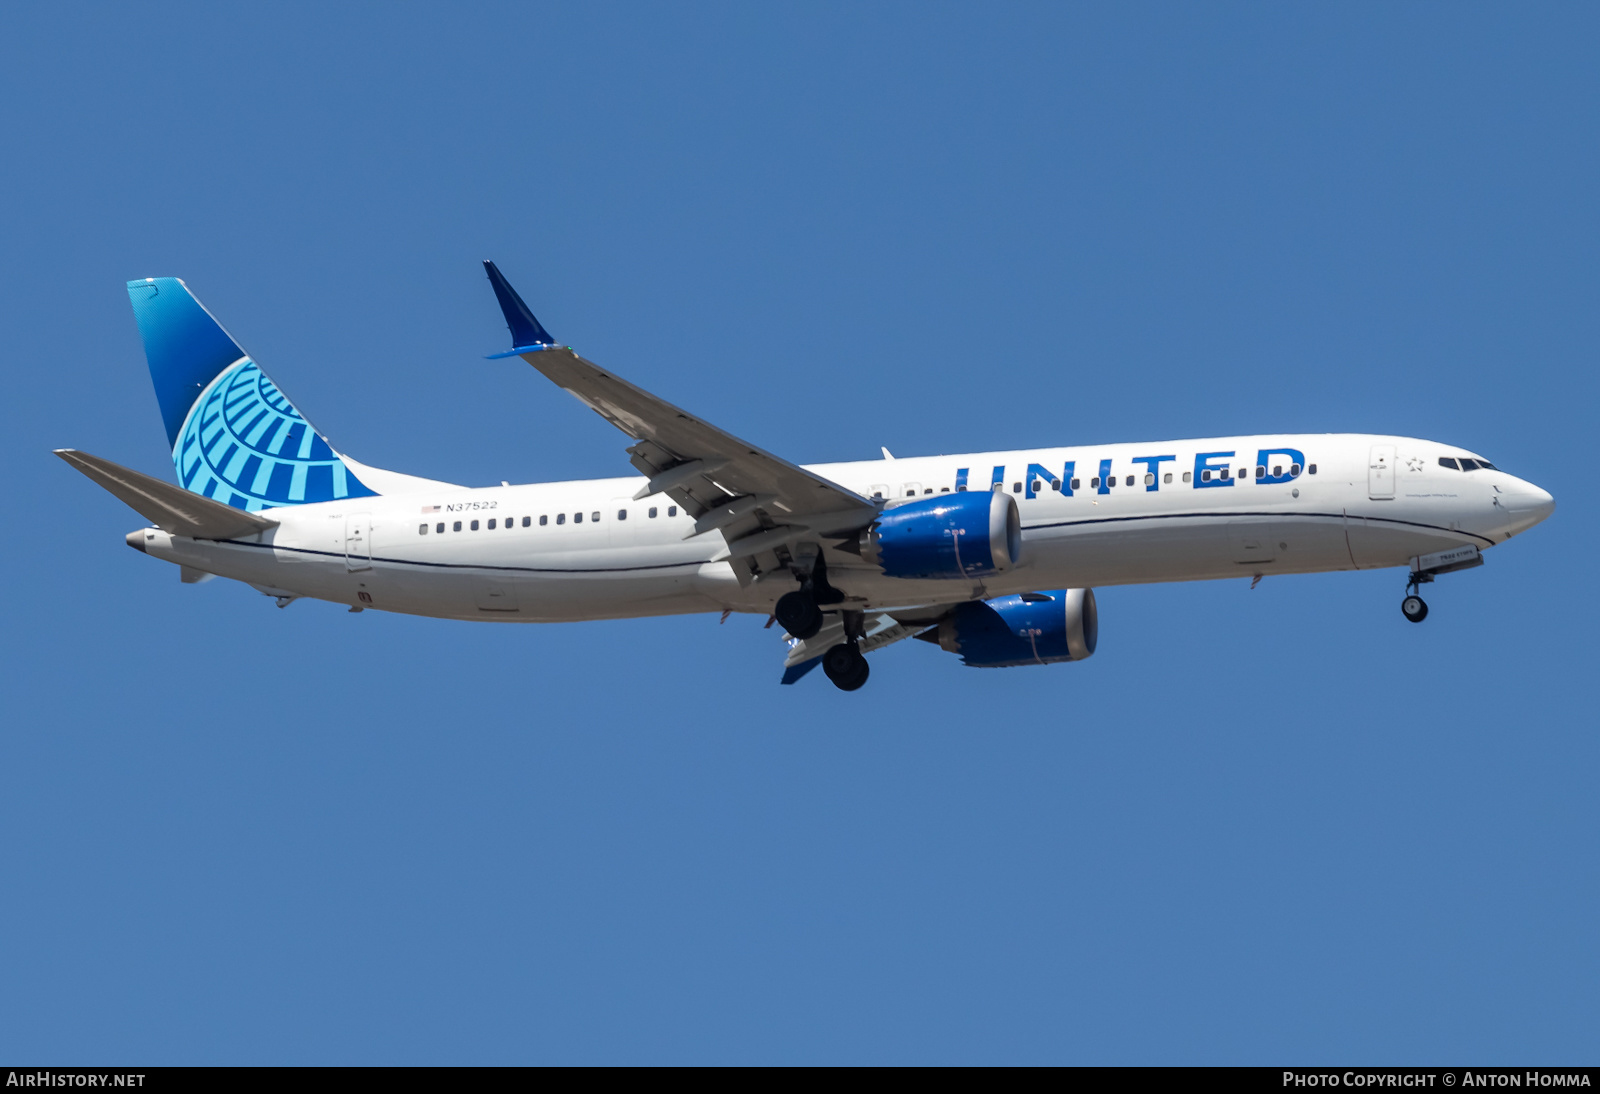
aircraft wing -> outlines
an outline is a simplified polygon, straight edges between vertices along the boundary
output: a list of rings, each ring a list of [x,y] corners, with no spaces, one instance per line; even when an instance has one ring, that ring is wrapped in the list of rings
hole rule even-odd
[[[276,526],[278,522],[189,491],[177,486],[78,450],[65,449],[54,451],[58,456],[160,528],[175,535],[206,539],[225,539],[256,534]]]
[[[877,516],[878,506],[862,496],[703,421],[554,342],[491,261],[484,264],[512,334],[514,349],[497,357],[517,355],[586,404],[636,442],[627,449],[633,466],[650,478],[635,498],[664,493],[697,519],[691,536],[721,531],[727,546],[718,557],[739,561],[777,552],[808,539],[816,541],[859,529]]]

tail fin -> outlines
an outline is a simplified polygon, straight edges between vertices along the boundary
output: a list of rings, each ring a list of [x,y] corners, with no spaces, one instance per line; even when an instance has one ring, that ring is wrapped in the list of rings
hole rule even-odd
[[[146,278],[127,285],[181,484],[189,491],[247,510],[374,495],[209,313],[178,278]]]

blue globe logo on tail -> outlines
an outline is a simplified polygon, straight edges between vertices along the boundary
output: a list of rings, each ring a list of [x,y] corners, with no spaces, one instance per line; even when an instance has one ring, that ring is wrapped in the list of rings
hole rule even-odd
[[[248,356],[234,363],[217,376],[194,404],[175,445],[173,457],[183,487],[246,510],[375,495],[360,481]]]
[[[181,484],[193,492],[248,510],[376,495],[365,486],[178,278],[148,278],[127,283]]]

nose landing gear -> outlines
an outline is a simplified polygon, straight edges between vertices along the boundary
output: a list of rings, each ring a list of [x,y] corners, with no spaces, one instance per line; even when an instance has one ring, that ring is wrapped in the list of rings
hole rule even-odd
[[[1406,595],[1402,602],[1402,613],[1409,622],[1420,623],[1428,616],[1428,604],[1419,596],[1420,584],[1433,582],[1434,578],[1433,574],[1414,571],[1410,574]]]

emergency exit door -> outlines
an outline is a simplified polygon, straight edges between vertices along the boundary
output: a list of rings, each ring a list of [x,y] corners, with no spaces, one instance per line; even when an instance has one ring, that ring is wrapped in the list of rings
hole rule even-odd
[[[1369,465],[1369,497],[1374,500],[1393,499],[1395,495],[1395,485],[1394,466],[1396,458],[1396,445],[1375,445],[1370,448]]]

